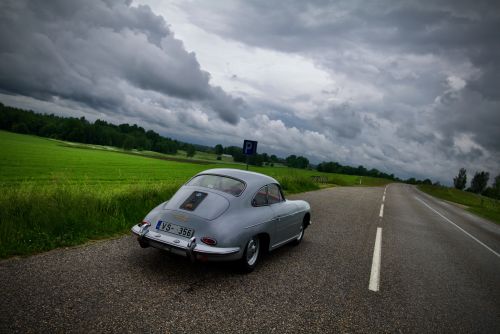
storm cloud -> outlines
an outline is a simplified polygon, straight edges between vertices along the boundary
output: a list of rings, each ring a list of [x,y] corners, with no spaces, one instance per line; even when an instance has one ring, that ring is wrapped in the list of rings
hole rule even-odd
[[[133,2],[99,1],[2,1],[0,8],[0,97],[3,102],[42,111],[102,118],[114,122],[133,122],[177,138],[207,144],[238,145],[243,138],[259,140],[259,150],[281,155],[302,154],[314,162],[331,161],[377,168],[404,177],[430,178],[449,184],[456,170],[463,166],[471,172],[485,169],[495,176],[500,170],[500,45],[497,35],[500,27],[500,7],[496,1],[397,1],[393,0],[363,1],[288,1],[280,3],[265,1],[138,0]]]
[[[234,124],[239,121],[238,110],[243,104],[242,100],[231,96],[218,87],[211,85],[209,73],[201,69],[194,53],[187,52],[180,40],[176,39],[163,18],[155,14],[146,6],[131,7],[129,3],[117,1],[82,1],[70,2],[61,0],[48,2],[26,1],[4,1],[0,6],[0,89],[8,93],[25,95],[45,100],[60,98],[78,102],[93,108],[122,112],[135,113],[126,102],[126,96],[133,89],[157,92],[169,97],[198,102],[211,109],[224,121]]]
[[[189,5],[188,18],[197,25],[215,34],[256,47],[309,58],[320,68],[330,74],[335,84],[333,88],[323,91],[323,98],[330,98],[343,108],[324,109],[324,101],[319,101],[309,112],[313,117],[314,127],[324,133],[335,132],[331,139],[350,139],[351,153],[355,153],[361,144],[376,141],[381,147],[396,146],[395,150],[380,149],[388,168],[401,158],[395,152],[419,147],[418,157],[425,151],[429,157],[416,163],[423,170],[433,170],[433,175],[444,175],[445,171],[439,171],[430,162],[435,159],[448,158],[457,166],[463,164],[471,168],[500,169],[500,46],[496,32],[500,30],[500,7],[496,1],[447,1],[425,2],[382,0],[368,3],[359,1],[288,1],[279,5],[265,1],[240,1],[237,6],[226,3],[208,4],[201,0]],[[370,133],[368,128],[373,121],[383,125],[378,129],[385,134]],[[297,117],[307,122],[308,118],[297,113]],[[419,164],[429,161],[428,168]],[[178,7],[187,8],[185,4],[179,3]],[[361,124],[360,117],[368,121]]]

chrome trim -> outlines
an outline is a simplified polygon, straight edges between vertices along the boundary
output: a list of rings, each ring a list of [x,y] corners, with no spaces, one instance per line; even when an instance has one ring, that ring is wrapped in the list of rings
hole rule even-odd
[[[194,248],[196,245],[196,238],[194,237],[192,237],[189,241],[187,245],[188,248]]]
[[[194,237],[192,237],[187,244],[186,254],[189,259],[192,261],[190,262],[194,262],[196,258],[195,257],[194,252],[193,252],[196,246],[196,238]]]
[[[145,223],[147,224],[142,224],[139,228],[139,235],[142,237],[146,235],[149,231],[149,227],[152,225],[149,223]]]
[[[270,220],[259,223],[245,227],[244,228],[244,229],[248,229],[254,227],[267,223],[271,222],[275,219],[271,219],[273,220]]]
[[[300,213],[303,211],[298,211],[287,215],[279,216],[275,217],[275,219],[279,219],[278,218],[280,219],[295,215],[296,214]]]
[[[217,255],[228,255],[235,254],[240,252],[240,247],[228,247],[224,248],[220,247],[215,247],[196,243],[196,238],[192,237],[189,241],[181,240],[178,244],[173,240],[179,240],[179,238],[174,237],[163,234],[158,237],[154,235],[150,234],[141,235],[138,227],[134,226],[131,231],[134,234],[146,240],[150,240],[157,243],[171,247],[184,252],[186,256],[190,257],[196,254]]]
[[[293,237],[278,243],[271,246],[271,249],[277,248],[278,247],[295,239],[297,239],[300,234],[300,233],[298,234],[297,235]]]
[[[254,227],[267,223],[272,222],[272,221],[288,217],[299,213],[303,211],[298,211],[296,212],[288,215],[276,217],[270,220],[263,222],[252,225],[245,227],[244,228],[244,229],[248,229]]]
[[[236,247],[232,248],[219,248],[216,250],[212,251],[209,249],[195,249],[195,253],[205,254],[214,255],[227,255],[234,254],[240,251],[240,249],[239,247]]]

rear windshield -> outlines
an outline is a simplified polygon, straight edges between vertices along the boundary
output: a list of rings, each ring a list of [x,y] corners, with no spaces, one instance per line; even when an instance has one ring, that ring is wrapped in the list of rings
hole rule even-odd
[[[188,186],[198,186],[221,191],[231,194],[235,196],[239,196],[243,191],[245,189],[245,185],[242,181],[228,177],[217,175],[203,174],[195,177],[189,181]]]

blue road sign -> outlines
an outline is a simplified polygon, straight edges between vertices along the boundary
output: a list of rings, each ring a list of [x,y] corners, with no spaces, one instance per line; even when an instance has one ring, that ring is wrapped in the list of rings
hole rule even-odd
[[[257,146],[258,141],[244,140],[243,151],[244,154],[247,155],[252,155],[256,154]]]

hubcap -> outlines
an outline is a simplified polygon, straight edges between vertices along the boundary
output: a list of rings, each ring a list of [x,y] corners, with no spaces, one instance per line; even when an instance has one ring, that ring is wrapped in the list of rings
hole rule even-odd
[[[247,263],[251,266],[254,265],[257,259],[259,251],[259,240],[258,238],[254,238],[249,241],[247,245],[246,256]]]
[[[300,232],[300,233],[298,237],[297,236],[297,241],[301,240],[304,234],[304,230],[302,226]]]

